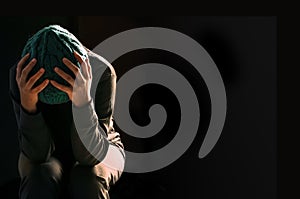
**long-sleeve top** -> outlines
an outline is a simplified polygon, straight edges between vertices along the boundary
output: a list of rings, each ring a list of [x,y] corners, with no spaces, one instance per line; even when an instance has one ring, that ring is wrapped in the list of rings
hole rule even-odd
[[[29,159],[36,163],[41,163],[46,161],[52,156],[56,156],[64,163],[72,165],[75,161],[85,165],[96,165],[104,159],[108,153],[108,148],[113,148],[120,153],[115,156],[110,158],[116,158],[124,165],[125,159],[124,147],[121,141],[120,135],[115,130],[113,126],[113,115],[116,87],[116,74],[114,69],[108,62],[98,55],[90,51],[88,55],[92,69],[92,73],[93,77],[91,90],[93,98],[89,103],[82,107],[75,107],[70,100],[68,103],[52,105],[44,104],[39,101],[37,105],[38,111],[34,114],[30,114],[21,106],[19,89],[16,80],[16,65],[10,68],[10,82],[9,92],[12,102],[18,127],[18,137],[21,152]],[[80,120],[75,126],[73,115],[80,115]]]

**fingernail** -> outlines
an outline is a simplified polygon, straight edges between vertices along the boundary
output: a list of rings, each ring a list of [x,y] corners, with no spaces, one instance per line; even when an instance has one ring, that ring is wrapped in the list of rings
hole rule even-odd
[[[55,66],[54,71],[58,71],[58,68],[56,67]]]
[[[40,72],[44,72],[45,70],[46,69],[42,68],[41,67]]]
[[[32,63],[36,62],[36,59],[34,57],[31,61]]]

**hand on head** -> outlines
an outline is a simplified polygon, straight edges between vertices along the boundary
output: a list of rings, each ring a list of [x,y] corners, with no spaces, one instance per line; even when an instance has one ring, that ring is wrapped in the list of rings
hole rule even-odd
[[[69,60],[67,58],[63,58],[63,62],[72,72],[75,76],[76,78],[74,79],[68,74],[61,69],[57,67],[53,68],[56,73],[70,84],[70,86],[66,86],[58,83],[54,80],[50,80],[51,84],[58,89],[66,93],[69,97],[73,104],[78,107],[82,106],[88,103],[91,99],[91,95],[90,93],[92,80],[92,76],[91,67],[88,59],[87,57],[84,61],[81,57],[76,51],[74,55],[77,60],[80,64],[82,69],[82,73],[79,68]]]
[[[50,80],[46,79],[44,81],[34,88],[33,87],[33,86],[42,75],[44,74],[45,70],[46,69],[42,68],[37,72],[27,81],[27,77],[29,73],[35,65],[37,61],[33,58],[23,69],[23,66],[29,57],[29,53],[21,59],[17,65],[16,70],[16,80],[19,88],[21,104],[24,109],[30,113],[34,113],[38,110],[36,105],[38,100],[38,93],[40,92],[48,85],[49,81]]]
[[[60,84],[54,80],[50,80],[46,79],[41,83],[35,87],[32,87],[44,73],[46,69],[42,68],[38,71],[26,81],[29,73],[38,61],[34,58],[24,67],[25,62],[27,61],[30,56],[27,54],[21,59],[17,65],[16,72],[16,80],[19,88],[21,104],[24,109],[30,113],[35,113],[37,110],[38,94],[51,82],[52,85],[58,89],[66,93],[74,105],[78,107],[82,106],[88,103],[91,99],[90,91],[91,87],[92,77],[91,67],[88,58],[84,60],[81,57],[76,51],[74,55],[78,62],[80,63],[82,70],[81,70],[67,58],[63,58],[62,62],[70,69],[75,76],[75,79],[61,69],[57,67],[54,68],[54,71],[62,78],[68,82],[70,86]]]

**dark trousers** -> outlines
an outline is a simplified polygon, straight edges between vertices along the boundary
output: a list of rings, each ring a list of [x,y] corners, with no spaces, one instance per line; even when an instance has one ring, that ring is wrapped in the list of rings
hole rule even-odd
[[[20,199],[48,199],[61,198],[84,199],[109,199],[109,186],[115,182],[120,177],[118,172],[110,170],[100,163],[95,166],[85,166],[76,164],[68,171],[64,171],[60,162],[56,159],[52,158],[47,162],[40,164],[34,164],[21,153],[19,160],[19,171],[21,178],[21,182],[19,192]]]

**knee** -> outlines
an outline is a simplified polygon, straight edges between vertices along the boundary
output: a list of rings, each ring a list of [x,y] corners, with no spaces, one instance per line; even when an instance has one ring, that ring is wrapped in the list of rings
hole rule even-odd
[[[60,181],[61,177],[61,170],[58,168],[54,167],[51,165],[39,164],[41,165],[35,165],[31,170],[31,171],[27,177],[31,179],[41,183],[50,181],[54,181],[53,180],[58,183]]]
[[[84,198],[88,199],[93,198],[97,199],[102,198],[104,199],[109,198],[108,195],[108,189],[109,189],[105,179],[102,178],[96,175],[95,167],[89,166],[76,165],[72,170],[70,174],[70,179],[69,190],[72,197],[73,198]]]
[[[43,182],[51,180],[55,180],[57,183],[61,178],[62,174],[62,170],[61,165],[56,159],[52,158],[47,162],[39,164],[35,164],[30,161],[26,157],[22,156],[19,160],[19,171],[21,178],[26,178],[32,181]]]
[[[59,185],[61,180],[62,172],[61,166],[59,162],[54,159],[50,159],[49,162],[44,163],[40,164],[34,164],[26,159],[20,157],[19,164],[19,171],[21,178],[21,182],[20,186],[19,191],[20,198],[54,198],[58,196],[60,190]]]

